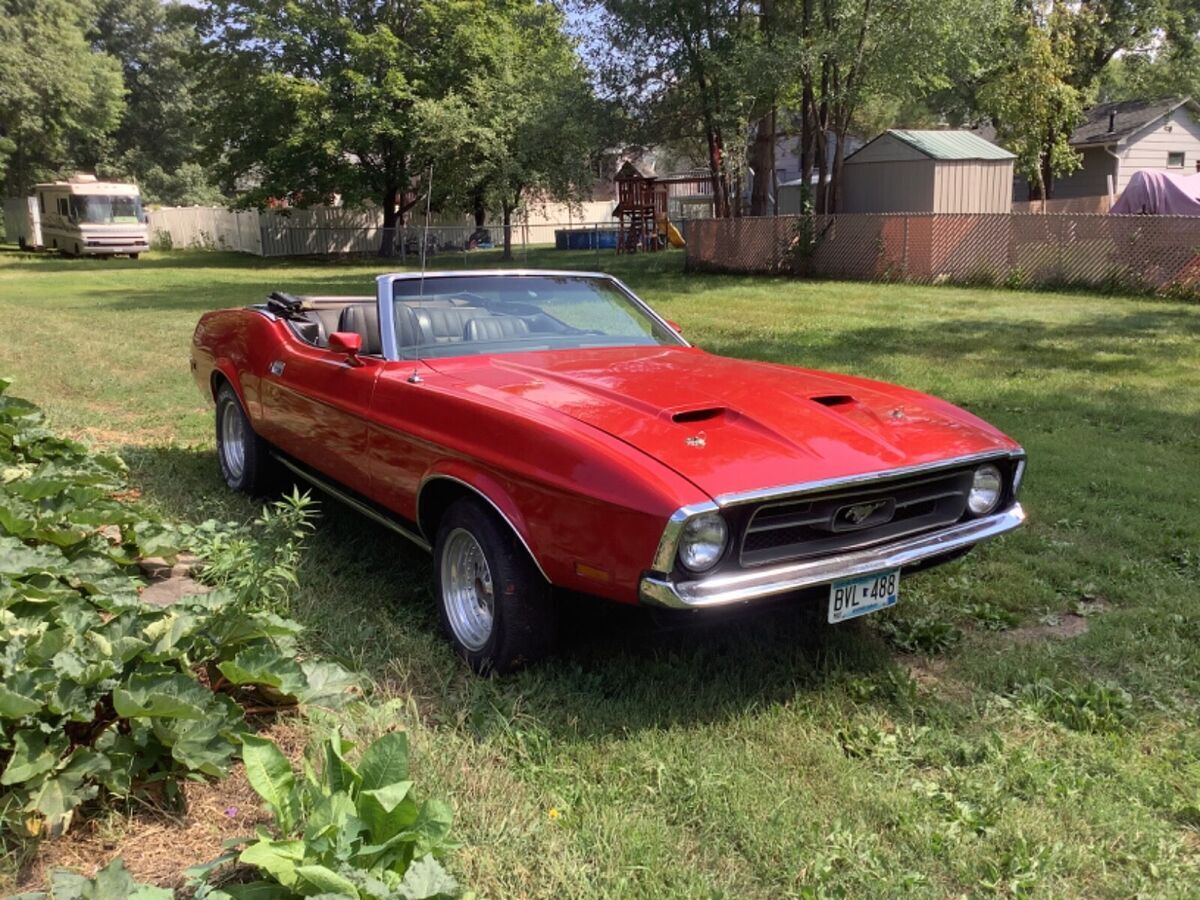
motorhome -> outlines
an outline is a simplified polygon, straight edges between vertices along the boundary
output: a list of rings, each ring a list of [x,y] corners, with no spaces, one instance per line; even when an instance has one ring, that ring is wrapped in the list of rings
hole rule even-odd
[[[89,175],[76,175],[69,180],[35,185],[29,216],[38,221],[29,223],[24,232],[31,237],[40,231],[38,244],[26,237],[25,246],[59,251],[68,255],[106,256],[124,254],[136,259],[139,254],[148,250],[148,230],[137,186],[132,184],[100,181]]]

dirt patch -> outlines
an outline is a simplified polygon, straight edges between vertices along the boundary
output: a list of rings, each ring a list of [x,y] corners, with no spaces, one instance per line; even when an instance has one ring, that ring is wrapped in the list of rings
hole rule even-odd
[[[150,605],[165,606],[172,604],[185,596],[208,592],[212,589],[192,578],[191,573],[198,561],[194,556],[181,555],[173,565],[160,558],[150,558],[139,561],[139,566],[148,583],[141,593],[141,599]]]
[[[145,802],[133,803],[124,821],[94,819],[76,825],[66,836],[42,842],[29,868],[21,874],[21,885],[16,892],[46,889],[48,875],[54,868],[67,868],[90,876],[116,858],[122,857],[128,870],[137,880],[179,890],[184,885],[184,871],[191,866],[211,860],[223,853],[223,842],[233,837],[252,836],[256,825],[270,822],[239,763],[233,768],[229,777],[219,782],[187,783],[181,787],[187,800],[184,812],[170,812]],[[303,753],[308,734],[299,722],[291,718],[270,724],[258,733],[274,740],[295,765]]]
[[[1057,617],[1055,621],[1017,628],[1010,631],[1009,635],[1014,642],[1025,643],[1046,639],[1055,639],[1060,640],[1074,638],[1086,633],[1090,626],[1088,617],[1083,616],[1072,613],[1067,613]]]

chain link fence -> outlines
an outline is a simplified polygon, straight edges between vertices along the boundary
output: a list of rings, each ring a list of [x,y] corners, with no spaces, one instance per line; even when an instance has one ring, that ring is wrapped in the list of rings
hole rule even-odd
[[[1200,296],[1200,218],[1155,216],[979,214],[850,214],[842,215],[696,220],[688,224],[687,265],[690,270],[754,273],[783,273],[826,278],[991,284],[1019,287],[1076,285],[1113,290]]]

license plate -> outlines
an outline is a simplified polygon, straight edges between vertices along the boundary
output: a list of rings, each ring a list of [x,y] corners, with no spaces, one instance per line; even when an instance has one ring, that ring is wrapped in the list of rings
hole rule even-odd
[[[894,605],[898,599],[900,569],[836,581],[831,584],[828,614],[828,623],[838,623]]]

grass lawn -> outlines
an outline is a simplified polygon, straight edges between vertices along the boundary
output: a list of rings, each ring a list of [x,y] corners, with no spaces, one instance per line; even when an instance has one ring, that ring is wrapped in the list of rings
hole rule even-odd
[[[545,251],[530,254],[529,265],[607,269],[619,275],[707,350],[899,381],[965,406],[1021,440],[1031,457],[1024,495],[1030,527],[942,569],[904,582],[899,607],[860,624],[813,632],[788,609],[666,624],[643,611],[580,605],[558,657],[518,677],[486,681],[469,676],[437,634],[428,559],[391,535],[328,502],[303,567],[295,614],[310,626],[313,646],[369,672],[379,689],[347,728],[364,736],[396,724],[410,730],[422,792],[452,799],[462,849],[449,864],[480,896],[937,896],[992,893],[1054,897],[1197,896],[1200,873],[1200,306],[1093,295],[684,275],[679,253],[636,258]],[[151,254],[136,262],[58,260],[0,252],[0,373],[16,379],[11,391],[44,405],[57,428],[123,454],[146,501],[181,519],[248,518],[254,506],[223,488],[212,452],[211,413],[187,375],[188,339],[202,310],[257,301],[268,291],[370,293],[377,264],[271,262],[222,254]]]

